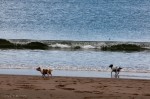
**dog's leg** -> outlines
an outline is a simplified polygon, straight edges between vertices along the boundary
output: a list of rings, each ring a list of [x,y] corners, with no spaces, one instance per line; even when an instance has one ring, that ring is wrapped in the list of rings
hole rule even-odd
[[[116,78],[118,78],[118,72],[116,72]]]
[[[47,71],[46,73],[49,78],[49,72]]]
[[[45,74],[43,74],[42,77],[45,78]]]
[[[112,77],[112,70],[111,72],[111,79]]]
[[[48,78],[49,77],[49,73],[47,73]]]
[[[117,78],[119,78],[119,71],[115,72],[117,73]]]
[[[119,77],[119,73],[121,72],[118,72],[118,79]]]
[[[115,78],[117,78],[117,72],[115,70]]]
[[[117,75],[117,78],[119,78],[119,75]]]
[[[50,69],[49,74],[49,76],[50,74],[52,78],[52,73]]]

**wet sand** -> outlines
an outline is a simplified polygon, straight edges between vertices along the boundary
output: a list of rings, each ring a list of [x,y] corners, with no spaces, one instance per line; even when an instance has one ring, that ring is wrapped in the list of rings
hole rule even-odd
[[[40,76],[33,76],[25,75],[27,76],[19,75],[0,75],[0,99],[150,99],[150,90],[149,92],[150,86],[150,80],[127,79],[109,78],[100,78],[80,77],[63,77],[55,76],[51,78],[43,78]]]

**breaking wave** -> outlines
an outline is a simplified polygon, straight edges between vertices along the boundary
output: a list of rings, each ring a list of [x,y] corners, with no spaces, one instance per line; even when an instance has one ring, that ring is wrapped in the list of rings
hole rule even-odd
[[[34,42],[39,42],[45,44],[50,48],[48,49],[94,49],[98,50],[100,49],[101,51],[102,47],[109,47],[115,45],[122,45],[120,44],[128,46],[132,45],[136,46],[134,45],[141,47],[139,48],[150,49],[150,42],[129,42],[113,41],[77,41],[61,40],[36,40],[20,39],[9,39],[9,41],[15,44],[26,44]]]

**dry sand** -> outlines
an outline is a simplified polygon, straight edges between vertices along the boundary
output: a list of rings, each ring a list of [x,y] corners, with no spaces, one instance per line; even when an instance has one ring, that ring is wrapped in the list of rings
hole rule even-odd
[[[150,80],[142,80],[128,79],[102,78],[90,78],[70,77],[61,77],[43,78],[40,76],[22,76],[16,75],[18,76],[12,75],[0,75],[0,99],[150,99]]]

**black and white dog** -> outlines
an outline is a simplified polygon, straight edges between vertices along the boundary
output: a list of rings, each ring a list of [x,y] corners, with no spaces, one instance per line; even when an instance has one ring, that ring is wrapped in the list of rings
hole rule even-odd
[[[112,77],[112,73],[115,72],[115,76],[118,76],[120,71],[121,71],[122,68],[120,67],[113,67],[113,65],[112,63],[109,67],[111,68],[111,75]]]

